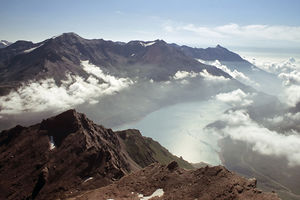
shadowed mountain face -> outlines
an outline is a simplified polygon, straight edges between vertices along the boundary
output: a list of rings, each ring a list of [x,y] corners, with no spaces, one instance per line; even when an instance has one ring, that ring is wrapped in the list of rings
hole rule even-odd
[[[159,161],[163,163],[169,162],[170,159],[180,160],[181,164],[186,167],[193,168],[190,164],[183,160],[173,155],[154,141],[146,141],[137,130],[129,130],[119,133],[115,133],[111,130],[95,124],[82,114],[78,113],[74,110],[69,110],[57,116],[44,120],[39,124],[28,127],[17,126],[14,128],[0,133],[0,188],[2,197],[6,199],[24,199],[28,198],[39,199],[53,199],[57,197],[63,197],[68,194],[77,192],[83,190],[98,188],[109,184],[132,171],[135,171],[146,165]],[[126,141],[132,143],[137,148],[148,148],[148,154],[139,154],[133,155],[130,147],[122,141],[127,137],[127,133],[136,139],[126,139]]]
[[[134,41],[126,43],[107,41],[100,39],[90,40],[84,39],[73,33],[66,33],[57,37],[46,40],[40,43],[34,44],[31,42],[19,41],[6,48],[0,50],[0,84],[2,93],[7,93],[10,88],[14,88],[20,85],[23,81],[34,80],[39,80],[45,78],[53,78],[59,85],[62,80],[66,78],[66,73],[74,75],[78,75],[84,78],[87,78],[87,72],[83,70],[80,64],[82,60],[89,60],[89,62],[101,67],[104,72],[121,77],[135,77],[151,79],[159,81],[164,80],[168,80],[169,76],[173,76],[177,71],[181,70],[199,72],[205,69],[210,73],[214,75],[229,77],[229,75],[214,67],[210,67],[201,63],[186,55],[179,49],[172,46],[161,40],[157,40],[152,42]]]
[[[13,129],[1,133],[1,186],[7,189],[7,199],[24,199],[31,196],[34,198],[38,196],[39,199],[52,199],[58,194],[74,189],[84,183],[84,181],[90,177],[94,177],[98,186],[109,184],[112,179],[118,179],[130,171],[134,168],[122,152],[121,146],[117,136],[109,129],[94,124],[83,115],[70,110],[55,117],[45,120],[41,123],[27,128],[18,126]]]
[[[225,48],[219,45],[218,44],[215,48],[211,48],[211,47],[205,49],[201,48],[194,48],[186,46],[179,46],[175,44],[171,44],[175,47],[178,48],[184,52],[184,54],[193,58],[196,58],[209,61],[219,60],[224,61],[232,61],[239,62],[244,61],[239,55],[233,52],[232,52]]]
[[[247,180],[229,172],[224,167],[205,168],[195,171],[188,171],[178,168],[182,166],[188,168],[194,168],[181,158],[174,156],[156,142],[149,138],[145,138],[136,130],[130,130],[115,132],[93,123],[83,114],[78,113],[74,110],[70,110],[54,117],[44,120],[40,123],[29,127],[18,126],[14,128],[0,133],[0,186],[1,198],[10,199],[63,199],[76,197],[87,199],[83,195],[88,194],[88,199],[104,199],[102,190],[107,191],[107,184],[110,189],[104,194],[109,195],[114,194],[114,199],[124,198],[124,193],[134,195],[141,193],[146,195],[156,188],[163,188],[166,192],[167,199],[173,198],[175,194],[172,190],[178,188],[176,195],[181,195],[183,199],[187,199],[204,197],[208,199],[224,199],[223,196],[235,198],[260,199],[277,199],[275,194],[264,194],[260,191],[255,189],[256,181]],[[179,166],[175,161],[166,166],[154,164],[140,171],[141,168],[155,162],[167,163],[171,160],[178,160]],[[139,171],[117,182],[122,177],[134,171]],[[91,193],[86,193],[87,190],[95,190]],[[188,183],[193,183],[187,187]]]
[[[232,76],[245,84],[250,85],[256,89],[270,94],[275,95],[282,92],[281,87],[281,82],[276,75],[267,72],[257,67],[251,63],[244,59],[239,55],[219,45],[213,48],[212,47],[206,48],[194,48],[186,46],[181,46],[174,44],[170,44],[174,47],[182,51],[185,55],[196,59],[207,64],[216,65],[214,61],[218,61],[222,65],[222,69],[227,68],[227,71],[225,70],[228,74],[228,69],[232,71],[232,74],[240,72],[246,81],[238,77]]]
[[[184,168],[187,169],[193,169],[194,167],[189,163],[184,160],[183,159],[173,155],[166,149],[159,144],[159,143],[148,137],[143,137],[139,131],[134,129],[129,129],[127,130],[115,132],[120,136],[126,147],[128,153],[132,159],[142,167],[145,167],[149,165],[154,162],[158,162],[162,164],[167,164],[171,162],[171,161],[175,161],[178,162],[179,166]]]

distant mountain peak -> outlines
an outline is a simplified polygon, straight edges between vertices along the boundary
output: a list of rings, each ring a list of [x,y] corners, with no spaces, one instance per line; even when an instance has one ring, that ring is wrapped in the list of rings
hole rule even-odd
[[[81,37],[77,34],[73,32],[67,32],[69,33],[64,33],[60,35],[52,37],[50,40],[53,39],[51,40],[58,41],[76,41],[84,38]]]
[[[0,43],[0,48],[4,48],[10,45],[11,44],[13,43],[6,41],[8,40],[1,40]]]
[[[60,36],[69,37],[77,37],[81,38],[79,35],[73,32],[66,32],[68,33],[64,33]]]
[[[182,45],[184,46],[177,46],[177,48],[179,47],[184,53],[184,54],[193,58],[212,61],[216,60],[225,61],[230,61],[239,62],[244,61],[239,55],[218,44],[216,47],[202,48],[193,48],[188,46]]]

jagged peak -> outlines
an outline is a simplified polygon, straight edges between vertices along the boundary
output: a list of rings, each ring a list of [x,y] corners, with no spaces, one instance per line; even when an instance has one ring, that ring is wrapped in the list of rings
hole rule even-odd
[[[69,37],[80,37],[81,38],[79,35],[73,32],[68,32],[64,33],[60,36]]]
[[[230,51],[228,49],[224,47],[219,44],[218,44],[212,49],[217,49],[221,50]]]
[[[53,136],[56,144],[58,144],[58,147],[62,142],[62,140],[70,134],[75,132],[79,130],[82,126],[82,119],[84,119],[88,120],[84,114],[79,113],[74,109],[70,109],[56,116],[47,119],[42,121],[40,126],[40,130],[46,130],[49,132],[49,136]]]
[[[66,32],[68,33],[63,33],[60,35],[52,37],[51,39],[55,41],[59,41],[72,40],[72,41],[74,40],[77,41],[75,40],[80,40],[84,39],[77,34],[73,32]]]

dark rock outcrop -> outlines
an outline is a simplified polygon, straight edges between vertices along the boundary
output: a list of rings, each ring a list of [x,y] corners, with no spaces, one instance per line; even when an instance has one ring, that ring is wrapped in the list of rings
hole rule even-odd
[[[0,135],[0,184],[1,188],[6,188],[7,194],[6,199],[23,199],[27,198],[46,199],[52,199],[59,196],[63,197],[63,195],[66,191],[73,192],[80,189],[87,179],[91,184],[85,184],[85,189],[96,188],[106,185],[119,178],[136,168],[136,164],[131,164],[122,149],[117,135],[111,130],[95,124],[84,116],[84,114],[80,114],[73,110],[69,110],[55,117],[45,120],[42,123],[26,128],[19,126],[7,131],[3,131]]]
[[[56,116],[44,120],[39,124],[28,127],[17,126],[9,130],[0,132],[0,192],[4,199],[47,199],[64,198],[71,194],[73,195],[80,192],[105,186],[115,181],[128,174],[154,162],[168,162],[172,159],[178,159],[184,167],[188,166],[192,167],[189,163],[173,155],[164,148],[158,143],[142,136],[138,130],[127,130],[116,133],[111,130],[95,124],[84,115],[73,110],[69,110]],[[137,153],[143,148],[147,149],[146,153]],[[134,147],[138,151],[132,151]],[[132,155],[136,152],[137,156]]]

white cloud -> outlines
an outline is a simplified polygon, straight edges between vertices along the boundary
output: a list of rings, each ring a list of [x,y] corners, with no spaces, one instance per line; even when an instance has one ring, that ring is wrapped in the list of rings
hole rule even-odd
[[[300,112],[294,112],[296,113],[288,112],[286,113],[281,115],[277,115],[273,117],[269,118],[267,118],[264,120],[270,124],[267,124],[272,126],[270,127],[278,127],[283,128],[285,126],[293,127],[293,129],[297,129],[295,128],[299,125],[300,117]]]
[[[276,62],[270,63],[264,63],[263,68],[272,73],[276,74],[282,81],[282,83],[284,87],[284,93],[286,100],[289,105],[293,106],[300,101],[300,63],[298,62],[293,58],[289,58],[288,60],[282,62],[274,63]]]
[[[288,59],[287,60],[274,62],[274,61],[259,60],[253,59],[251,60],[250,58],[249,60],[252,64],[266,71],[277,75],[281,73],[283,73],[290,72],[295,70],[300,69],[299,64],[296,60],[296,59],[292,57]]]
[[[206,27],[198,26],[198,27],[193,24],[189,24],[187,25],[181,26],[176,28],[176,30],[183,30],[193,32],[199,34],[199,35],[207,37],[207,36],[214,37],[224,37],[223,35],[216,31],[208,27]]]
[[[299,101],[300,103],[300,85],[290,85],[292,86],[288,86],[285,90],[285,94],[287,101],[288,104],[292,106],[295,106]]]
[[[220,69],[241,82],[250,85],[259,86],[259,84],[253,81],[247,76],[243,73],[235,69],[232,71],[225,65],[221,64],[219,60],[216,60],[212,62],[210,61],[205,61],[200,59],[196,59],[200,62],[203,63],[210,65],[212,65]]]
[[[56,85],[54,79],[50,78],[38,81],[32,80],[22,86],[16,91],[12,91],[8,95],[0,97],[0,114],[12,114],[21,113],[25,111],[36,112],[52,110],[58,111],[67,109],[86,102],[92,104],[97,103],[102,95],[110,95],[129,86],[134,83],[128,78],[119,78],[109,75],[104,74],[100,68],[88,63],[88,61],[83,61],[82,64],[83,68],[91,75],[86,79],[79,76],[74,76],[67,73],[66,78],[60,86]]]
[[[225,93],[220,93],[216,95],[216,99],[218,100],[226,103],[233,106],[248,106],[252,104],[253,102],[252,98],[254,94],[250,95],[252,94],[247,93],[247,94],[240,89],[238,89],[231,92]]]
[[[234,23],[226,24],[219,26],[207,26],[192,24],[181,24],[177,22],[168,21],[168,23],[164,23],[162,26],[166,34],[168,34],[169,38],[186,38],[182,41],[187,41],[195,43],[221,43],[225,45],[250,45],[258,47],[265,47],[267,46],[272,47],[280,45],[298,47],[300,42],[300,26],[289,26],[271,25],[255,24],[245,25],[241,25]],[[181,42],[179,41],[172,41],[175,42]]]
[[[300,42],[300,37],[299,33],[300,31],[300,27],[296,26],[280,26],[262,25],[258,24],[254,25],[247,25],[243,26],[233,23],[227,24],[220,26],[213,27],[203,26],[198,26],[191,24],[180,26],[173,27],[173,30],[183,30],[192,32],[196,33],[200,35],[209,35],[213,37],[219,37],[226,38],[231,37],[250,38],[274,40],[284,40],[295,41]],[[168,29],[170,29],[170,25],[168,25]]]
[[[253,64],[261,68],[262,69],[274,74],[278,76],[279,80],[280,78],[284,87],[284,94],[285,100],[289,105],[293,106],[300,101],[300,63],[296,59],[292,57],[288,59],[283,61],[272,62],[268,61],[264,61],[250,60]]]
[[[231,80],[222,76],[217,76],[210,74],[205,68],[203,71],[198,73],[191,71],[190,72],[184,71],[177,71],[173,77],[173,79],[178,80],[187,79],[185,78],[190,78],[201,77],[205,79],[203,80],[212,81],[224,81]],[[185,84],[188,82],[184,81],[180,81]]]
[[[205,69],[201,72],[200,73],[200,77],[201,75],[204,79],[205,80],[216,82],[223,81],[227,81],[231,79],[227,78],[223,77],[225,76],[216,76],[211,74]]]
[[[243,141],[253,145],[253,150],[265,155],[280,156],[286,157],[288,161],[290,166],[300,165],[300,147],[299,149],[300,142],[300,138],[299,133],[292,132],[287,135],[277,133],[259,125],[253,121],[245,110],[238,110],[234,111],[230,111],[223,115],[220,119],[226,124],[224,127],[217,130],[216,133],[222,135],[223,138],[228,136],[234,140]]]
[[[90,63],[88,62],[90,61],[81,61],[81,64],[86,72],[91,74],[101,79],[109,85],[109,88],[106,90],[117,91],[120,89],[128,86],[128,84],[132,84],[133,82],[128,78],[119,78],[106,74],[104,74],[100,67],[97,67],[97,66]]]
[[[285,86],[296,85],[300,85],[300,71],[298,71],[294,70],[289,73],[281,73],[277,76],[282,79]]]
[[[199,74],[192,71],[191,72],[183,71],[177,71],[173,77],[175,80],[183,79],[189,77],[196,77],[198,74],[199,76]]]

